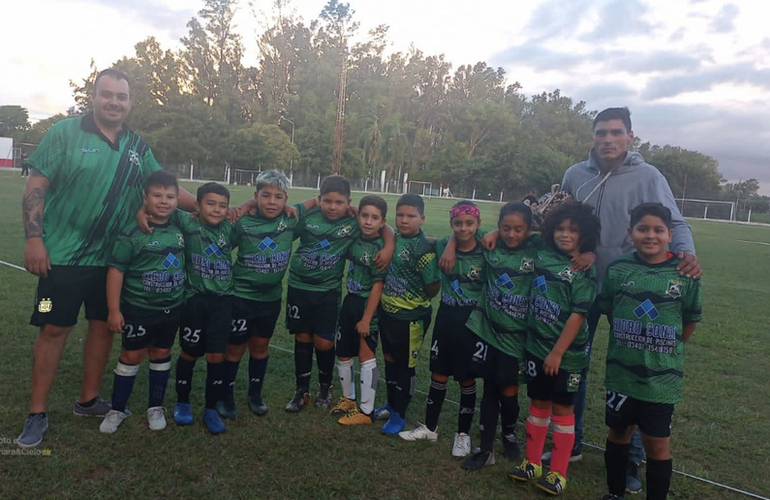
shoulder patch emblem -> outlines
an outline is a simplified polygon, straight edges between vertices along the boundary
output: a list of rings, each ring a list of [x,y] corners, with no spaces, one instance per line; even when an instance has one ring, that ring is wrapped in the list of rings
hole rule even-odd
[[[369,265],[371,260],[371,258],[368,252],[364,252],[360,259],[364,264]]]
[[[399,256],[402,260],[406,260],[408,261],[410,256],[410,252],[409,252],[408,248],[404,248],[399,254]]]
[[[519,270],[525,272],[529,272],[534,270],[534,259],[527,258],[523,258],[520,266]]]
[[[481,271],[481,267],[475,266],[471,266],[469,272],[467,273],[467,277],[472,280],[478,280],[480,277]]]
[[[665,294],[672,298],[676,299],[681,297],[681,284],[682,286],[681,280],[675,279],[673,280],[669,280],[668,284],[668,288]]]
[[[185,242],[184,243],[184,238],[182,233],[177,233],[178,243],[180,246],[184,246]]]
[[[351,225],[345,225],[338,231],[337,235],[342,237],[347,236],[351,233],[352,227]]]
[[[129,152],[129,161],[135,165],[140,166],[141,164],[140,158],[138,152],[131,150]]]
[[[280,231],[282,231],[288,228],[287,224],[284,222],[283,218],[279,223],[277,229],[275,230]]]
[[[559,276],[565,279],[569,282],[572,283],[572,282],[575,272],[573,271],[568,267],[567,267],[559,273]]]

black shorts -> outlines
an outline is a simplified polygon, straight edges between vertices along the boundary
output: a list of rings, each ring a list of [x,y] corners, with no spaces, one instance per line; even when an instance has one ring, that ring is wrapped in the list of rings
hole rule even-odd
[[[122,334],[121,343],[123,349],[129,351],[141,350],[152,346],[162,349],[170,349],[173,345],[179,325],[181,314],[182,306],[165,310],[150,310],[144,309],[124,303],[121,308],[125,323]]]
[[[625,431],[629,426],[637,425],[642,433],[651,437],[664,438],[670,437],[674,408],[674,404],[662,403],[656,403],[644,401],[612,391],[607,390],[606,402],[605,422],[608,427],[617,431]]]
[[[362,297],[352,294],[348,294],[343,301],[342,308],[339,317],[338,327],[335,347],[337,356],[343,358],[350,358],[358,356],[362,340],[374,354],[375,354],[379,337],[377,312],[370,325],[370,334],[366,337],[362,338],[356,329],[356,325],[362,318],[366,308],[368,298]]]
[[[478,339],[474,333],[467,328],[465,324],[473,309],[472,307],[466,308],[454,307],[441,304],[438,311],[434,326],[430,354],[430,372],[446,376],[452,376],[458,383],[477,378],[479,368],[486,353],[485,345],[477,343]]]
[[[183,307],[179,333],[181,350],[190,356],[198,358],[207,353],[217,354],[225,352],[231,329],[232,311],[232,296],[194,295],[188,299]]]
[[[526,383],[526,377],[524,360],[520,360],[516,357],[505,353],[477,336],[473,359],[474,364],[477,365],[475,369],[477,374],[485,380],[500,386],[518,386]]]
[[[108,310],[106,298],[106,279],[107,267],[97,266],[52,266],[46,278],[39,278],[34,308],[29,324],[40,327],[49,324],[61,327],[75,326],[82,305],[85,304],[86,320],[108,321]]]
[[[528,398],[545,401],[550,401],[563,406],[572,406],[574,401],[574,397],[579,387],[582,375],[580,370],[570,371],[560,368],[556,376],[549,376],[544,373],[543,368],[544,361],[526,353],[526,372],[527,376]]]
[[[273,335],[281,309],[281,299],[270,302],[263,302],[237,297],[233,297],[231,330],[228,343],[235,345],[244,345],[252,336],[270,339]]]
[[[323,292],[302,290],[297,288],[289,287],[287,293],[286,315],[287,325],[290,334],[296,334],[303,333],[316,335],[333,342],[336,335],[338,314],[341,295],[339,291],[327,291]]]
[[[414,368],[416,364],[425,334],[430,325],[432,312],[429,308],[427,312],[421,319],[413,320],[398,319],[380,311],[379,322],[383,353],[390,356],[396,364],[403,367]]]

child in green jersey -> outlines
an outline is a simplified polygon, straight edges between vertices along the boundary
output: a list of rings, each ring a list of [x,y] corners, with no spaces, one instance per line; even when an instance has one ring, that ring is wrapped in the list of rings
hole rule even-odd
[[[198,188],[196,207],[198,211],[198,218],[192,218],[185,213],[179,213],[179,221],[185,237],[187,292],[180,325],[180,343],[181,349],[176,368],[176,388],[178,400],[174,410],[174,419],[178,426],[191,425],[193,421],[190,399],[194,367],[197,359],[205,355],[207,363],[207,373],[203,419],[205,425],[212,434],[224,432],[226,428],[216,409],[216,403],[222,399],[224,372],[223,362],[232,320],[232,295],[233,291],[231,261],[233,226],[227,218],[230,194],[224,186],[211,182]]]
[[[596,279],[593,267],[586,270],[573,271],[573,260],[582,253],[594,251],[599,238],[599,220],[592,212],[592,207],[575,203],[566,203],[548,214],[542,229],[542,238],[547,248],[537,252],[529,307],[528,330],[526,346],[526,367],[528,395],[531,400],[526,426],[527,434],[526,457],[520,465],[512,469],[509,474],[514,480],[525,481],[538,478],[537,487],[555,496],[566,488],[567,468],[575,436],[574,429],[573,398],[579,386],[581,370],[587,365],[586,347],[589,339],[584,317],[596,297]],[[554,423],[551,466],[548,475],[542,478],[541,458],[550,420]]]
[[[430,324],[432,311],[430,300],[440,289],[440,277],[434,245],[426,237],[420,229],[424,221],[424,200],[417,194],[405,194],[397,201],[396,216],[398,234],[393,258],[386,280],[381,300],[382,312],[380,319],[380,327],[385,363],[387,386],[387,404],[375,411],[375,419],[389,419],[382,429],[383,434],[396,435],[404,429],[406,410],[413,394],[416,362],[424,336]]]
[[[150,225],[154,231],[145,234],[134,224],[118,237],[110,259],[107,277],[108,326],[113,333],[122,332],[122,348],[113,379],[112,408],[99,426],[102,433],[114,433],[123,420],[129,413],[126,408],[140,365],[146,356],[150,358],[149,395],[147,418],[151,430],[160,430],[166,427],[163,404],[170,368],[171,350],[179,322],[181,306],[184,300],[185,276],[184,240],[181,229],[170,219],[177,207],[179,188],[175,176],[163,171],[156,171],[149,176],[145,184],[144,206],[152,218]]]
[[[336,339],[337,369],[342,395],[330,414],[340,416],[338,422],[343,425],[371,424],[378,379],[378,373],[375,353],[379,335],[377,311],[387,271],[379,271],[374,265],[374,256],[385,246],[379,232],[386,221],[387,207],[385,200],[378,196],[368,195],[362,198],[359,204],[357,218],[361,236],[350,248],[348,254],[349,265],[347,279],[348,293],[343,302]],[[353,359],[356,355],[360,359],[360,399],[357,404],[353,383],[354,379]]]
[[[319,408],[330,409],[332,399],[331,384],[335,359],[334,344],[341,291],[341,284],[348,249],[360,237],[360,230],[355,218],[348,213],[350,202],[350,182],[342,176],[333,175],[324,179],[320,187],[320,194],[315,202],[318,206],[309,209],[300,222],[298,229],[300,243],[291,260],[288,283],[286,311],[287,324],[290,334],[295,335],[295,368],[296,388],[294,396],[284,409],[288,412],[298,413],[310,400],[309,391],[313,353],[315,347],[319,376],[319,387],[315,404]],[[393,242],[393,230],[386,226],[383,235],[386,248],[375,256],[375,265],[386,268],[392,254]]]
[[[672,471],[672,459],[670,451],[670,430],[675,404],[682,400],[684,344],[689,340],[702,317],[700,281],[681,276],[677,269],[681,260],[667,250],[673,234],[671,211],[660,203],[644,203],[631,210],[629,236],[637,250],[613,262],[607,269],[599,302],[602,312],[607,315],[611,326],[607,356],[605,384],[607,391],[605,421],[609,429],[606,445],[605,463],[609,493],[604,500],[622,499],[626,489],[626,469],[631,438],[637,427],[641,430],[647,461],[646,473],[647,499],[662,500],[667,497]]]
[[[481,294],[483,282],[484,257],[481,244],[476,240],[476,233],[481,223],[479,207],[471,201],[463,200],[455,204],[449,211],[452,235],[436,242],[436,254],[442,253],[453,236],[457,246],[456,261],[449,273],[441,273],[441,301],[434,326],[430,354],[431,380],[426,407],[425,423],[411,430],[399,432],[399,436],[408,441],[437,439],[438,420],[446,396],[448,377],[453,376],[460,386],[460,399],[457,429],[451,454],[458,459],[471,453],[470,429],[475,411],[476,397],[476,378],[479,367],[486,355],[485,347],[465,325]]]
[[[232,238],[232,245],[239,247],[233,270],[233,285],[234,290],[232,327],[225,359],[224,399],[217,403],[217,409],[221,417],[235,419],[238,414],[234,400],[234,385],[240,361],[247,347],[250,354],[248,368],[249,375],[248,404],[251,411],[259,416],[266,415],[268,408],[261,397],[268,361],[268,348],[281,308],[282,280],[288,268],[296,229],[305,211],[304,204],[299,204],[294,207],[297,216],[291,216],[285,211],[288,198],[289,179],[283,174],[273,169],[260,173],[256,180],[255,198],[257,209],[254,214],[245,215],[235,223]]]

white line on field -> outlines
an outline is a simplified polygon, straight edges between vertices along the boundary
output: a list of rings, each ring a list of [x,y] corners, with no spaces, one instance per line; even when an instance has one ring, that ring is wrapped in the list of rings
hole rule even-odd
[[[0,260],[0,264],[16,269],[23,271],[27,271],[26,270],[24,267],[18,266],[14,264]]]
[[[770,243],[758,241],[746,240],[740,240],[740,239],[736,241],[753,244],[765,245],[770,246]]]

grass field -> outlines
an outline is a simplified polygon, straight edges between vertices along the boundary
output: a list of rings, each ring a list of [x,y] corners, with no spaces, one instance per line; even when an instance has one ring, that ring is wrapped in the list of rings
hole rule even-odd
[[[282,411],[293,390],[292,339],[281,325],[274,335],[264,397],[271,411],[264,419],[251,415],[245,404],[246,375],[245,362],[239,374],[236,396],[242,414],[222,436],[210,436],[199,421],[206,367],[197,366],[193,400],[197,421],[192,427],[178,428],[172,423],[163,432],[149,432],[144,415],[147,401],[147,368],[144,364],[128,406],[135,412],[113,436],[101,435],[98,420],[73,417],[70,407],[79,390],[85,322],[81,321],[70,336],[50,399],[49,412],[50,427],[41,448],[49,451],[51,456],[11,456],[29,405],[32,345],[37,331],[28,324],[36,280],[32,275],[3,265],[0,269],[0,497],[10,499],[26,497],[52,498],[333,498],[434,499],[545,498],[532,487],[510,483],[505,474],[510,465],[500,458],[496,465],[468,474],[450,456],[457,406],[449,401],[444,405],[437,442],[410,443],[380,435],[379,426],[343,428],[322,411],[309,408],[294,416]],[[770,228],[695,221],[693,225],[699,257],[705,272],[703,280],[704,319],[687,348],[685,395],[674,416],[672,441],[674,469],[770,497],[770,456],[765,447],[770,438],[767,416],[770,412],[770,349],[767,334],[770,317],[770,290],[767,265],[770,260]],[[17,174],[0,174],[0,261],[22,264],[23,234],[20,218],[20,203],[23,181]],[[589,381],[586,441],[592,445],[604,446],[602,378],[608,331],[604,322],[598,332]],[[605,490],[602,452],[592,446],[584,450],[584,460],[570,466],[570,481],[564,499],[601,498]],[[746,496],[674,474],[670,499],[732,499]],[[448,199],[427,201],[425,233],[437,236],[448,235]],[[415,396],[407,417],[410,426],[424,417],[425,394]],[[109,398],[119,346],[117,341],[100,392]],[[427,350],[424,346],[418,368],[418,390],[428,390]],[[493,228],[499,205],[481,204],[483,228]],[[251,195],[250,187],[233,188],[233,202],[238,203]],[[289,198],[296,203],[313,192],[293,189]],[[165,405],[172,409],[175,399],[172,382]],[[456,383],[446,399],[457,401]],[[383,400],[385,384],[381,382],[378,401]],[[474,445],[478,440],[475,422],[472,437]]]

